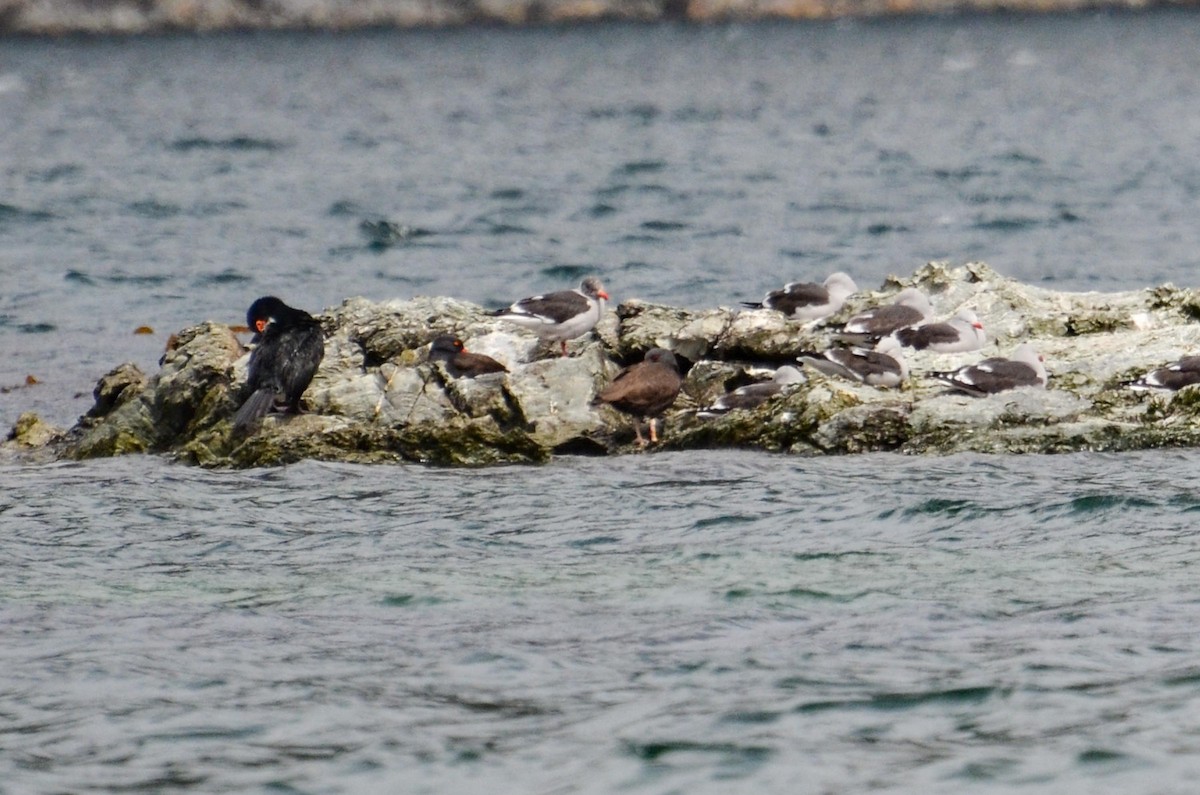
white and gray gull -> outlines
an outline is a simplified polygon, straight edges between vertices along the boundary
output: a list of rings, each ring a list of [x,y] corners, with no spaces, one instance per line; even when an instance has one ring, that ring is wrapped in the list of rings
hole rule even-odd
[[[609,296],[600,280],[592,275],[583,279],[578,289],[559,291],[520,299],[507,308],[493,312],[494,316],[524,327],[543,339],[560,341],[562,355],[567,356],[566,342],[587,333],[596,325],[603,313],[605,302]]]
[[[851,277],[843,272],[835,272],[826,278],[823,283],[794,282],[786,284],[782,289],[769,291],[761,302],[742,302],[745,306],[753,308],[767,308],[779,311],[791,319],[807,322],[818,320],[833,314],[841,309],[847,297],[859,290]]]
[[[870,309],[855,315],[848,320],[837,335],[843,339],[862,342],[878,340],[902,328],[916,325],[926,322],[932,315],[932,306],[927,296],[917,288],[906,288],[896,295],[892,303]]]
[[[1173,392],[1200,382],[1200,356],[1192,355],[1183,357],[1159,368],[1150,371],[1134,380],[1123,382],[1123,385],[1138,391],[1169,391]]]
[[[894,336],[902,345],[919,350],[927,350],[939,353],[967,352],[981,349],[986,341],[985,331],[975,312],[969,309],[962,309],[948,321],[924,324],[902,328],[895,331]]]
[[[797,357],[800,361],[828,375],[839,376],[877,387],[898,387],[908,375],[907,364],[902,356],[901,347],[895,338],[889,336],[880,340],[874,349],[859,347],[833,348],[820,353],[802,353]]]
[[[930,372],[930,376],[961,392],[978,396],[987,395],[1023,386],[1044,388],[1048,382],[1043,358],[1031,344],[1026,343],[1017,347],[1009,359],[997,357],[985,359],[975,364],[944,372]]]
[[[709,419],[721,416],[738,409],[747,410],[753,409],[775,396],[781,394],[787,385],[802,383],[806,380],[804,375],[797,367],[786,365],[777,369],[772,379],[764,382],[749,384],[730,391],[715,400],[712,404],[699,410],[696,415],[701,418]]]

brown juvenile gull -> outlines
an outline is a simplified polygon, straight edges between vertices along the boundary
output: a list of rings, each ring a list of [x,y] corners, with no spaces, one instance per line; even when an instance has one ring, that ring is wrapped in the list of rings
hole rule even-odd
[[[670,351],[660,348],[653,348],[646,352],[643,361],[623,369],[614,378],[595,398],[594,403],[606,403],[623,412],[649,421],[650,443],[658,442],[655,419],[673,404],[681,389],[682,381],[674,355]],[[640,424],[634,424],[638,444],[642,446],[646,444],[640,433]]]

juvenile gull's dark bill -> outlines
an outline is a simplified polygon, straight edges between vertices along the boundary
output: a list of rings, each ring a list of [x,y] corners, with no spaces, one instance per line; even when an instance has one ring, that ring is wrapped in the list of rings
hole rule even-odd
[[[899,329],[894,332],[896,339],[904,346],[919,350],[927,350],[940,353],[967,352],[981,349],[986,341],[986,333],[975,312],[969,309],[962,309],[952,318],[946,322],[928,323]]]
[[[752,308],[767,308],[779,311],[791,319],[809,322],[821,319],[839,311],[848,297],[859,289],[850,276],[842,272],[835,272],[826,278],[823,283],[792,282],[785,285],[782,289],[768,292],[762,302],[742,302],[744,306]]]
[[[656,418],[673,404],[681,389],[682,381],[674,355],[666,349],[653,348],[646,352],[643,361],[623,369],[614,378],[595,398],[594,403],[605,403],[640,420],[649,420],[650,443],[657,443]],[[641,434],[639,424],[634,424],[638,444],[643,447],[646,443]]]
[[[801,353],[798,360],[828,375],[846,378],[873,386],[889,388],[899,386],[908,375],[907,364],[902,355],[901,346],[895,338],[889,336],[880,340],[874,349],[858,347],[834,348],[821,352]]]
[[[1138,391],[1169,391],[1173,392],[1200,382],[1200,356],[1187,356],[1156,369],[1150,371],[1138,378],[1130,381],[1122,382],[1125,386]]]
[[[250,356],[246,389],[250,393],[234,416],[233,426],[234,432],[245,432],[272,409],[301,414],[300,400],[313,378],[324,356],[324,337],[320,324],[309,313],[289,306],[275,296],[264,296],[253,302],[247,313],[247,324],[255,333],[256,346]]]
[[[1048,382],[1043,358],[1028,342],[1017,347],[1009,359],[997,357],[985,359],[977,363],[946,372],[931,372],[930,376],[961,392],[978,396],[986,395],[1024,386],[1044,388]]]
[[[528,329],[543,339],[561,342],[561,355],[567,356],[566,342],[589,332],[600,319],[609,296],[600,280],[592,275],[583,279],[579,288],[549,293],[520,299],[507,308],[496,311],[493,315]]]
[[[770,381],[746,385],[731,391],[718,398],[710,405],[697,411],[697,417],[708,419],[723,416],[733,410],[749,410],[755,408],[783,391],[787,385],[802,383],[807,379],[797,367],[786,365],[779,368]]]
[[[433,340],[428,357],[430,362],[442,362],[448,374],[453,378],[468,377],[472,378],[492,373],[509,372],[504,365],[490,356],[468,352],[460,339],[450,334],[442,334]]]

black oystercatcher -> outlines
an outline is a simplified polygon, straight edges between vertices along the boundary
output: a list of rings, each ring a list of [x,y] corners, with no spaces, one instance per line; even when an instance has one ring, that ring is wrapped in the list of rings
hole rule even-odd
[[[930,376],[960,391],[973,395],[986,395],[1023,386],[1046,387],[1047,377],[1042,356],[1027,342],[1015,349],[1010,359],[998,358],[987,358],[976,364],[965,366],[949,372],[931,372]]]
[[[472,378],[490,373],[509,372],[503,364],[491,357],[466,351],[464,344],[461,340],[450,334],[443,334],[433,340],[429,354],[429,361],[441,361],[452,378],[468,377]]]
[[[761,302],[742,302],[745,306],[753,308],[766,308],[778,310],[791,319],[803,321],[814,321],[828,316],[840,310],[848,296],[857,291],[857,286],[850,276],[842,272],[836,272],[827,277],[822,284],[797,282],[786,284],[782,289],[769,292]]]
[[[650,443],[658,442],[655,419],[673,404],[681,389],[682,381],[674,355],[670,351],[660,348],[652,348],[645,355],[643,361],[621,370],[609,385],[597,395],[593,403],[606,403],[623,412],[649,421]],[[638,444],[643,446],[647,443],[641,436],[639,424],[634,424]]]
[[[505,309],[496,311],[493,315],[528,329],[543,339],[560,341],[562,355],[567,356],[566,342],[590,331],[601,318],[605,303],[609,296],[599,278],[590,276],[583,279],[578,289],[555,292],[521,299]]]
[[[246,389],[251,393],[236,414],[233,426],[235,431],[245,431],[275,407],[291,413],[301,413],[300,400],[324,356],[324,338],[320,324],[308,312],[290,307],[274,296],[258,298],[247,311],[247,324],[255,333],[256,346],[250,356]]]

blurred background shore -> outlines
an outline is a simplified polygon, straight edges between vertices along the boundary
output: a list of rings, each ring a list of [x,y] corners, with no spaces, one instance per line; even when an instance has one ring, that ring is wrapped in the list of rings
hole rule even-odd
[[[969,12],[1055,12],[1094,9],[1142,9],[1154,7],[1197,7],[1199,0],[897,0],[0,0],[0,34],[59,35],[78,34],[131,34],[170,31],[259,30],[282,29],[348,30],[376,27],[429,27],[475,24],[556,24],[604,20],[723,22],[769,19],[819,19]]]

